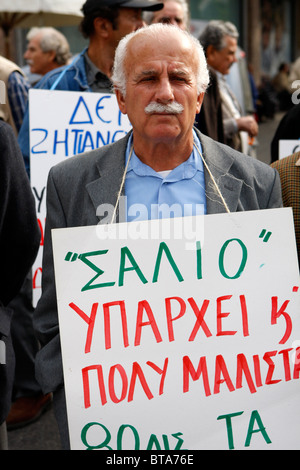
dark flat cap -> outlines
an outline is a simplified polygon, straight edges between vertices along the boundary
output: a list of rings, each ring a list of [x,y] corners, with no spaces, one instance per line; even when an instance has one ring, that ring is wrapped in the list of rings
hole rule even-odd
[[[117,7],[128,8],[135,8],[144,10],[149,11],[157,11],[162,9],[164,5],[163,3],[160,3],[154,0],[87,0],[82,8],[84,15],[90,14],[94,12],[99,8],[104,7],[114,7],[119,8]]]

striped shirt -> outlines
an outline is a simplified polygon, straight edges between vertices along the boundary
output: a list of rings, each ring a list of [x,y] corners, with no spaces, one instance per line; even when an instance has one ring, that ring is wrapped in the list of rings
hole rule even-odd
[[[27,102],[28,97],[28,93],[30,86],[26,79],[18,72],[14,72],[10,74],[8,81],[8,91],[9,102],[17,131],[19,131],[22,124]]]

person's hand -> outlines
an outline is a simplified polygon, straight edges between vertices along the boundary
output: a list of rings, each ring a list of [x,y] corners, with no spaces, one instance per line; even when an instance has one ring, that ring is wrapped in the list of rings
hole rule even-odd
[[[239,131],[246,131],[249,135],[251,137],[255,137],[258,133],[258,125],[255,119],[251,116],[247,116],[237,119],[237,123]]]

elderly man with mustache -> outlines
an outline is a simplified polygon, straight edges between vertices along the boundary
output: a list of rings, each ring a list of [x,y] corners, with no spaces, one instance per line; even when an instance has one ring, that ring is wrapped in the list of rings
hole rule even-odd
[[[205,91],[209,81],[205,56],[199,42],[186,32],[169,25],[156,24],[141,29],[127,36],[120,42],[116,52],[113,77],[116,94],[121,112],[128,115],[133,129],[125,138],[83,156],[73,157],[52,168],[49,175],[47,190],[47,217],[44,250],[43,273],[43,292],[35,313],[35,326],[42,347],[37,357],[37,375],[45,393],[53,392],[55,408],[61,433],[67,448],[67,422],[65,410],[63,375],[61,358],[51,238],[51,229],[56,228],[96,225],[107,207],[117,208],[119,194],[127,197],[127,212],[123,213],[123,220],[118,213],[115,222],[164,216],[159,209],[161,205],[170,206],[176,203],[179,208],[178,215],[183,216],[201,213],[205,214],[274,208],[282,206],[279,176],[275,170],[260,162],[238,152],[203,135],[193,127],[195,116],[200,110]],[[137,204],[144,209],[143,214],[135,210]]]

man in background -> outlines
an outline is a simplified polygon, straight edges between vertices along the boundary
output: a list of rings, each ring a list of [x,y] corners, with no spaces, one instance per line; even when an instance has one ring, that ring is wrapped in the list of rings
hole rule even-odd
[[[36,74],[42,76],[51,71],[67,64],[71,56],[69,44],[65,36],[57,30],[51,27],[47,27],[37,28],[37,27],[30,30],[27,36],[28,43],[24,58],[29,66],[31,74]]]
[[[171,24],[175,25],[184,30],[189,30],[189,10],[187,2],[184,0],[162,0],[164,5],[163,10],[144,12],[143,17],[148,25],[156,23]]]
[[[236,62],[237,43],[239,34],[236,28],[232,23],[222,21],[214,20],[208,23],[208,24],[200,35],[199,39],[204,49],[207,61],[212,73],[216,75],[215,86],[217,86],[221,97],[223,126],[224,132],[224,142],[228,145],[237,150],[247,153],[249,138],[255,137],[258,133],[258,126],[256,121],[252,115],[243,116],[240,105],[226,81],[226,75],[228,75],[232,64]]]

